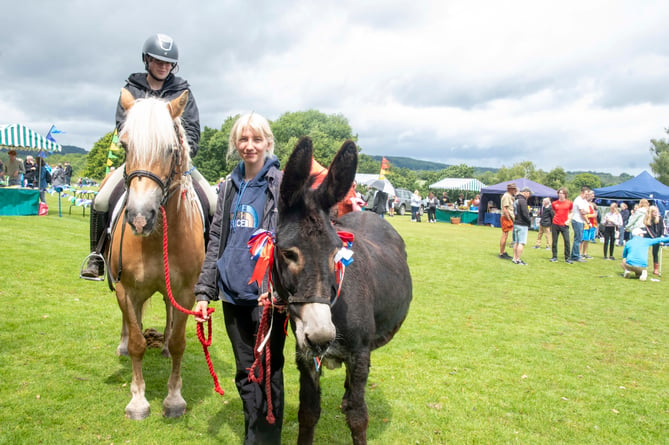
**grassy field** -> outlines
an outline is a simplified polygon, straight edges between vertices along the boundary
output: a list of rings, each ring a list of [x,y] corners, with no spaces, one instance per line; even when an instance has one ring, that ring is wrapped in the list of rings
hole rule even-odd
[[[584,264],[549,263],[549,251],[527,249],[524,258],[529,267],[518,266],[496,257],[500,229],[463,225],[412,223],[407,216],[388,218],[406,240],[415,296],[405,325],[389,345],[373,353],[367,395],[370,417],[368,436],[370,444],[493,443],[547,444],[618,444],[669,443],[669,298],[666,281],[623,280],[617,262],[601,260],[601,243],[590,246],[594,259]],[[87,444],[242,443],[244,418],[233,381],[234,364],[219,308],[214,315],[213,361],[226,395],[216,395],[196,336],[194,322],[189,320],[183,394],[189,405],[185,417],[165,420],[160,414],[170,365],[155,348],[146,353],[144,370],[152,416],[141,422],[124,419],[124,408],[130,398],[130,360],[114,356],[120,333],[120,311],[106,284],[80,280],[77,273],[88,248],[88,218],[82,218],[80,208],[59,218],[54,197],[50,197],[51,214],[46,217],[0,217],[0,299],[4,306],[0,320],[0,444]],[[323,414],[316,433],[316,444],[350,444],[348,428],[338,408],[342,396],[344,370],[326,370],[323,379]],[[295,443],[297,435],[298,374],[293,362],[294,339],[290,333],[286,350],[286,403],[283,442]],[[155,297],[147,312],[145,326],[162,330],[165,315],[162,300]],[[531,244],[537,233],[530,232]]]

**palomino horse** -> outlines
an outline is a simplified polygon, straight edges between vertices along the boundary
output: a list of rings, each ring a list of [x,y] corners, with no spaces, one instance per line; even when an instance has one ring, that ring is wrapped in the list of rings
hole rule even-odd
[[[168,417],[179,417],[186,411],[186,403],[181,394],[181,362],[185,347],[185,331],[187,315],[179,311],[173,311],[168,295],[163,256],[163,225],[167,225],[169,277],[175,301],[186,309],[192,309],[195,299],[193,289],[201,269],[205,251],[202,219],[193,188],[190,175],[184,175],[190,164],[189,149],[179,117],[187,103],[188,91],[169,102],[153,98],[135,100],[127,90],[122,89],[120,102],[128,115],[119,137],[127,152],[124,175],[126,188],[125,205],[113,229],[108,255],[109,274],[116,283],[115,288],[118,303],[123,315],[121,341],[117,350],[118,355],[129,355],[132,361],[131,400],[125,409],[127,418],[144,419],[150,414],[150,406],[145,396],[145,384],[142,372],[142,359],[146,349],[146,341],[142,332],[142,308],[155,292],[163,294],[166,306],[165,347],[162,354],[171,356],[172,368],[168,383],[168,393],[163,403],[164,415]]]
[[[313,440],[315,426],[320,416],[320,361],[330,368],[346,364],[345,391],[341,405],[355,444],[365,444],[368,418],[365,396],[365,388],[369,372],[371,351],[389,342],[406,318],[412,296],[412,284],[403,240],[390,224],[371,212],[351,212],[331,224],[328,210],[346,195],[354,179],[357,166],[357,147],[352,141],[345,142],[331,163],[325,181],[313,191],[309,174],[312,160],[312,142],[304,137],[297,145],[286,166],[281,186],[273,271],[272,275],[278,294],[278,299],[288,303],[288,311],[296,340],[296,355],[300,377],[299,444],[310,444]],[[353,261],[341,272],[342,239],[349,239],[353,233]]]

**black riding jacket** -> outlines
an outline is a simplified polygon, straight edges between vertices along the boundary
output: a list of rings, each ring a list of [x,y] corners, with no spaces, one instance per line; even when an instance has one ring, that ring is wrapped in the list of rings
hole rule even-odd
[[[199,111],[196,104],[194,96],[190,90],[188,82],[182,78],[169,74],[160,90],[152,90],[149,85],[146,78],[147,73],[134,73],[128,77],[125,87],[133,96],[136,99],[151,97],[161,98],[171,100],[179,96],[183,91],[188,90],[189,94],[188,101],[181,117],[182,123],[187,135],[191,158],[195,156],[199,147],[200,134]],[[119,100],[116,111],[116,127],[120,133],[122,125],[125,120],[125,112]]]

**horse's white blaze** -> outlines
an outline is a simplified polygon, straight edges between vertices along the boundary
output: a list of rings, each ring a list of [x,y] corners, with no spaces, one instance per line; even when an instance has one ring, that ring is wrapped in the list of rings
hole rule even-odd
[[[335,339],[336,333],[336,328],[332,322],[330,308],[329,304],[317,303],[310,303],[302,305],[298,315],[295,319],[295,334],[298,345],[301,349],[308,348],[309,343],[322,346],[326,345]]]

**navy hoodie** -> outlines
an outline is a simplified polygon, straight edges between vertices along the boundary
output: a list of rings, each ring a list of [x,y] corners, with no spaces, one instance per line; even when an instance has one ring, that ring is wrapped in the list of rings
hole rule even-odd
[[[240,163],[233,171],[230,179],[233,183],[233,188],[238,190],[232,199],[230,210],[230,223],[226,246],[221,257],[216,262],[219,279],[218,285],[224,300],[230,303],[244,305],[257,305],[259,290],[256,283],[248,284],[256,262],[251,257],[247,243],[250,238],[257,229],[261,227],[262,222],[268,184],[265,176],[272,167],[279,169],[279,160],[275,157],[267,158],[261,171],[249,182],[244,181],[244,164]]]

